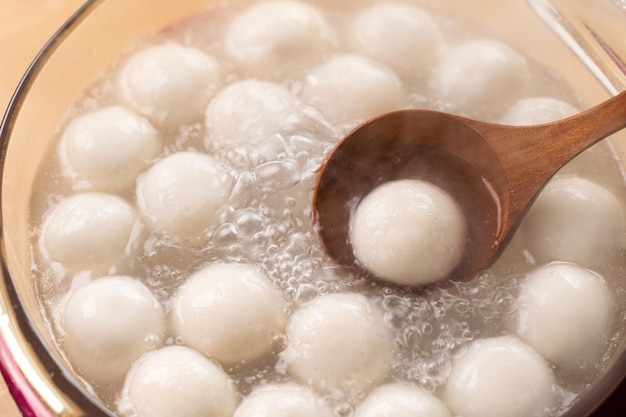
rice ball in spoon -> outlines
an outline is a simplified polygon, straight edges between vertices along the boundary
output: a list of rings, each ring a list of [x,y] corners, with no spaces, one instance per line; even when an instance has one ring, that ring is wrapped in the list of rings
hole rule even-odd
[[[420,180],[405,179],[386,183],[376,188],[359,203],[351,219],[349,235],[355,257],[361,265],[378,277],[396,284],[414,286],[430,284],[445,278],[457,265],[463,256],[467,232],[465,217],[455,200],[440,188],[430,183]]]

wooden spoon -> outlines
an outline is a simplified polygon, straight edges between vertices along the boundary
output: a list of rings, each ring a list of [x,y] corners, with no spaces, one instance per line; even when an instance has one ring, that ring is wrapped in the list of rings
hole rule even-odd
[[[535,198],[547,182],[561,167],[581,152],[602,139],[626,127],[626,91],[591,109],[561,121],[542,125],[521,127],[492,124],[429,110],[406,110],[389,113],[368,121],[343,138],[322,165],[313,199],[314,218],[323,244],[328,254],[340,264],[357,267],[349,238],[350,217],[361,199],[375,187],[388,181],[405,178],[424,179],[442,188],[455,198],[464,212],[468,226],[468,235],[464,257],[449,278],[466,282],[494,262],[510,239]]]

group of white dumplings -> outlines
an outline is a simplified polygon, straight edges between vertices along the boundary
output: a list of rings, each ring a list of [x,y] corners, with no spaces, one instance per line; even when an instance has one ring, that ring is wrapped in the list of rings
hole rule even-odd
[[[389,381],[394,334],[382,311],[370,300],[358,294],[330,294],[286,314],[284,299],[265,276],[251,265],[218,263],[198,269],[177,291],[168,311],[139,280],[119,273],[138,250],[138,238],[146,229],[183,245],[202,247],[222,220],[222,209],[228,202],[234,179],[233,171],[211,154],[215,149],[257,146],[264,138],[298,122],[293,109],[313,105],[327,121],[344,131],[373,116],[410,105],[409,88],[425,89],[452,108],[514,124],[540,123],[576,112],[568,103],[546,98],[523,98],[530,77],[524,57],[495,40],[473,40],[449,48],[432,16],[407,2],[379,2],[361,9],[341,33],[328,25],[322,13],[311,5],[292,0],[276,0],[255,4],[235,16],[224,36],[224,59],[237,68],[240,78],[227,85],[221,62],[198,49],[171,42],[145,48],[129,58],[116,76],[120,103],[76,117],[67,125],[57,149],[62,166],[77,193],[64,199],[47,214],[41,227],[40,246],[45,258],[68,269],[68,276],[88,269],[95,279],[73,288],[61,302],[61,344],[75,369],[93,385],[125,382],[123,393],[133,412],[140,416],[286,417],[291,415],[334,416],[334,411],[319,398],[334,392],[370,392],[354,412],[355,417],[406,415],[484,417],[527,417],[551,405],[554,377],[548,362],[565,368],[591,364],[604,354],[612,320],[611,296],[602,277],[590,271],[599,257],[617,248],[624,223],[622,206],[606,189],[578,177],[556,179],[538,201],[524,228],[529,248],[540,262],[563,261],[579,263],[550,263],[531,273],[518,298],[518,319],[511,327],[512,335],[474,341],[466,355],[456,361],[441,399],[409,384]],[[457,263],[464,249],[465,223],[455,202],[435,187],[413,180],[389,184],[366,198],[352,221],[351,238],[358,260],[378,275],[402,285],[432,283],[444,277]],[[242,401],[225,369],[243,363],[252,363],[270,355],[281,357],[293,382],[259,387]],[[200,119],[204,116],[206,152],[180,151],[163,155],[164,133]],[[178,336],[185,345],[163,346],[169,333]],[[343,35],[349,53],[335,53]],[[579,224],[589,225],[584,240],[579,239]],[[280,82],[295,76],[299,79],[290,87]],[[566,331],[564,322],[578,330],[576,336]],[[280,335],[287,334],[288,346],[281,346]],[[136,204],[123,197],[134,193]],[[588,305],[584,314],[573,307]],[[400,208],[397,218],[387,214]]]

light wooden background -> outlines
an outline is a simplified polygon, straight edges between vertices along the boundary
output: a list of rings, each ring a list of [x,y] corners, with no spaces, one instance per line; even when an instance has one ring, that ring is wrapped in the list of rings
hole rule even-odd
[[[45,43],[55,32],[82,4],[85,0],[0,0],[0,116],[4,115],[5,110],[9,103],[10,99],[22,76],[37,53]],[[20,414],[10,396],[4,382],[0,377],[0,417],[18,417]]]

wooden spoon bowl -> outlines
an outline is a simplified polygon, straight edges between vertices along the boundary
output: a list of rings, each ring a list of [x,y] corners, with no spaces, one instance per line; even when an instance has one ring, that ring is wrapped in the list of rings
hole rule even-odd
[[[508,242],[535,198],[551,177],[565,164],[588,147],[626,126],[626,91],[619,95],[587,111],[558,122],[534,126],[507,126],[487,123],[439,112],[424,110],[403,110],[382,115],[363,124],[342,139],[325,161],[320,172],[313,200],[313,211],[319,234],[327,253],[340,264],[350,266],[357,265],[349,238],[350,218],[362,198],[377,186],[389,181],[408,178],[426,180],[447,191],[457,202],[464,212],[468,228],[468,234],[464,256],[449,278],[466,282],[495,261]]]

